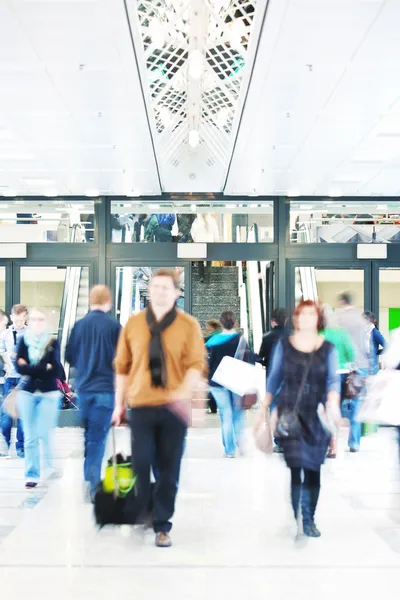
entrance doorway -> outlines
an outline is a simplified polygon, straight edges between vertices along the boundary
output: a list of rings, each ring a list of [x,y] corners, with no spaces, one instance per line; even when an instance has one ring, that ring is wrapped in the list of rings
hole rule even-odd
[[[204,331],[208,319],[214,318],[218,319],[223,311],[230,310],[235,314],[238,326],[246,336],[252,348],[258,351],[263,334],[269,327],[271,312],[274,306],[275,290],[275,280],[274,265],[273,261],[216,261],[203,265],[204,273],[196,260],[178,265],[151,263],[145,265],[117,264],[113,269],[116,318],[124,325],[131,314],[137,313],[148,305],[148,284],[153,273],[162,266],[172,267],[179,272],[181,280],[181,290],[178,306],[196,317]]]

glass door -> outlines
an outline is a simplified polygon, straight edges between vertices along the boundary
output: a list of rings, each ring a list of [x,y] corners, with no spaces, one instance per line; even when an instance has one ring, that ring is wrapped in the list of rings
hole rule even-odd
[[[139,312],[147,306],[149,301],[148,286],[152,276],[160,267],[160,265],[155,266],[117,266],[115,269],[115,306],[116,316],[120,323],[124,326],[130,316]],[[185,265],[170,267],[177,271],[180,276],[181,284],[181,289],[180,296],[178,300],[178,307],[182,310],[186,308],[185,297],[186,299],[185,288]]]
[[[346,292],[351,295],[353,304],[361,310],[364,310],[365,298],[364,286],[365,282],[365,274],[363,268],[333,268],[302,266],[295,266],[295,305],[304,300],[312,300],[322,304],[327,304],[334,308],[337,306],[340,293]]]

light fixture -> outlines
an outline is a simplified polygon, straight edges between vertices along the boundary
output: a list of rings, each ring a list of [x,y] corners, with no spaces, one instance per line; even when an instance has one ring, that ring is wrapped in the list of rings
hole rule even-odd
[[[194,148],[198,146],[200,139],[200,135],[198,131],[196,130],[193,130],[189,131],[189,139],[188,137],[189,145],[193,148]]]
[[[296,197],[300,196],[300,192],[296,189],[289,189],[287,193],[287,196],[290,197]]]
[[[192,212],[196,212],[196,208],[197,208],[195,204],[192,204],[191,206],[191,210]]]
[[[29,153],[20,153],[6,152],[4,153],[0,153],[0,160],[5,161],[29,161],[34,160],[34,158],[33,154]]]
[[[28,185],[37,186],[35,185],[42,186],[50,186],[54,185],[55,181],[53,179],[47,178],[41,178],[37,177],[39,178],[24,178],[24,182]]]
[[[99,195],[99,190],[95,188],[91,188],[87,190],[86,189],[85,195],[89,197],[98,197]]]
[[[330,191],[329,196],[332,197],[342,197],[343,195],[343,191],[340,189],[334,189]]]
[[[165,25],[159,21],[155,18],[153,18],[149,25],[148,30],[149,36],[152,42],[157,48],[162,49],[166,41],[166,37],[167,33]]]
[[[58,195],[57,190],[55,189],[50,189],[46,191],[45,194],[46,197],[57,197]]]
[[[200,50],[196,49],[196,50],[192,51],[189,57],[189,76],[194,79],[200,79],[203,73],[204,69],[204,58],[203,54]]]
[[[164,106],[162,106],[159,111],[160,119],[164,127],[168,128],[170,125],[172,120],[171,115],[171,114],[168,108]]]

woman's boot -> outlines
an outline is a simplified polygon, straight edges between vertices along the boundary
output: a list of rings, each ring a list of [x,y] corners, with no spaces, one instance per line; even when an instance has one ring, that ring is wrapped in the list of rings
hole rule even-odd
[[[304,486],[303,487],[301,499],[303,519],[303,531],[305,536],[318,538],[321,534],[315,525],[314,518],[320,491],[320,487],[312,486],[314,487]]]
[[[297,537],[301,535],[301,524],[300,505],[302,493],[302,485],[291,485],[291,501],[295,519],[297,523]]]

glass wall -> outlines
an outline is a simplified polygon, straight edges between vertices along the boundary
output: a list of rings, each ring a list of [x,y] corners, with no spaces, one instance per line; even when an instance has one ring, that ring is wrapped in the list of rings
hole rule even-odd
[[[139,312],[148,305],[148,300],[149,296],[148,287],[149,283],[154,272],[161,268],[156,266],[148,267],[135,267],[125,266],[116,268],[116,293],[115,304],[117,317],[121,324],[124,326],[130,316]],[[178,301],[178,308],[184,309],[185,286],[184,267],[179,266],[174,267],[180,276],[181,284],[181,290],[180,297]]]
[[[369,202],[336,200],[326,199],[328,200],[304,202],[290,201],[290,242],[295,243],[393,243],[400,242],[400,201],[382,202]]]
[[[313,300],[320,303],[329,305],[335,308],[338,303],[338,296],[340,293],[347,292],[352,296],[353,304],[364,311],[364,271],[361,269],[329,269],[310,267],[296,267],[295,272],[295,298],[296,304],[303,300]]]
[[[273,242],[273,203],[257,203],[223,202],[203,203],[186,201],[152,202],[140,200],[125,200],[111,201],[111,239],[113,243],[150,242],[205,242],[209,243],[222,242]]]
[[[61,341],[63,337],[67,337],[74,323],[85,315],[88,309],[89,281],[89,271],[87,267],[28,267],[21,267],[20,274],[20,302],[30,308],[35,307],[41,309],[46,315],[48,319],[51,333]]]
[[[20,242],[33,243],[37,242],[66,243],[74,242],[85,243],[94,241],[94,201],[89,199],[66,201],[60,198],[56,200],[45,199],[41,200],[19,199],[0,200],[0,241],[5,242]]]

